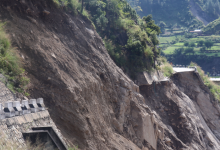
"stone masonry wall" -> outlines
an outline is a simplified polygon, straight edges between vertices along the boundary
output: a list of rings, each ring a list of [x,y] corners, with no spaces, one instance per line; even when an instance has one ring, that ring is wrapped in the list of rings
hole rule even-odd
[[[23,138],[22,132],[26,132],[31,131],[32,126],[33,127],[44,126],[52,126],[58,135],[65,144],[67,143],[60,132],[57,128],[50,116],[48,111],[46,109],[45,111],[35,112],[37,113],[26,114],[22,116],[16,116],[11,118],[7,118],[2,120],[0,120],[0,137],[1,139],[3,135],[5,137],[9,140],[13,140],[11,141],[15,142],[22,147],[25,147],[25,142]],[[10,101],[15,101],[16,99],[13,93],[6,87],[4,83],[0,82],[0,103],[4,104],[5,102]]]
[[[25,142],[22,135],[22,132],[26,132],[31,130],[32,127],[45,126],[52,126],[63,142],[65,143],[65,141],[62,136],[60,132],[57,128],[50,116],[47,110],[43,111],[41,111],[36,113],[26,114],[22,116],[12,117],[13,118],[8,118],[1,120],[0,121],[0,129],[5,135],[8,140],[12,140],[18,144],[22,147],[25,147]]]

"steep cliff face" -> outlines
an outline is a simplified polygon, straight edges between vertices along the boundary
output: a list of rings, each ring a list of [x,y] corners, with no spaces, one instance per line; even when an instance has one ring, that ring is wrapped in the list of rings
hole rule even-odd
[[[219,113],[219,107],[218,103],[213,97],[208,89],[203,83],[200,79],[200,76],[195,72],[186,72],[184,73],[178,73],[173,76],[169,82],[162,82],[154,85],[144,85],[140,86],[141,95],[142,93],[145,98],[145,103],[156,113],[157,119],[164,125],[162,125],[165,129],[165,142],[167,145],[166,141],[171,141],[169,146],[173,149],[219,149],[219,121],[218,117]]]
[[[69,143],[79,145],[79,149],[105,150],[110,149],[117,150],[130,149],[134,150],[161,149],[219,149],[218,131],[218,125],[216,119],[219,113],[218,107],[213,107],[215,104],[211,95],[194,74],[180,74],[174,75],[170,81],[162,81],[154,85],[140,84],[140,93],[138,86],[125,75],[121,69],[116,66],[109,56],[105,48],[102,40],[96,32],[90,21],[80,15],[74,16],[69,12],[65,12],[56,8],[53,4],[51,0],[10,0],[1,0],[0,11],[0,20],[7,22],[6,29],[12,40],[12,41],[23,61],[23,65],[31,79],[30,92],[32,97],[43,97],[53,120]],[[206,104],[211,109],[206,109]]]
[[[14,46],[16,46],[20,55],[24,62],[24,66],[31,80],[30,92],[32,97],[36,97],[39,95],[44,98],[53,119],[65,137],[75,144],[79,145],[80,148],[99,149],[114,149],[112,148],[122,149],[126,147],[134,149],[138,149],[136,145],[126,139],[118,133],[123,132],[123,123],[125,119],[119,114],[124,114],[127,108],[130,103],[130,99],[126,96],[132,92],[133,87],[135,91],[135,85],[131,86],[130,83],[132,83],[114,63],[110,58],[105,48],[102,40],[94,29],[90,21],[80,15],[74,16],[56,8],[50,0],[46,1],[23,1],[3,1],[0,9],[1,19],[7,23],[6,29],[11,36]],[[50,11],[50,15],[44,14],[44,10]],[[115,131],[113,125],[117,128],[118,132]]]

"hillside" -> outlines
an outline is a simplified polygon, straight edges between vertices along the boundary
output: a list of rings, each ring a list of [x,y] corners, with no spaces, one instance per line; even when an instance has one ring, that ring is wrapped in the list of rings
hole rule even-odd
[[[203,29],[204,33],[209,34],[219,34],[220,32],[220,18],[218,19],[217,19],[210,23],[205,27]]]
[[[219,0],[208,0],[204,1],[200,0],[166,0],[155,1],[147,0],[140,0],[139,6],[140,5],[143,11],[138,11],[141,16],[149,14],[153,14],[152,15],[158,25],[160,21],[164,21],[168,26],[176,24],[179,25],[187,27],[197,28],[201,28],[202,26],[201,22],[206,25],[208,23],[218,18],[220,13],[220,9]]]
[[[53,121],[63,136],[67,143],[74,145],[78,145],[79,149],[86,150],[183,150],[195,149],[198,150],[205,149],[220,150],[220,124],[219,122],[220,110],[217,99],[213,96],[208,87],[204,84],[199,75],[196,71],[181,73],[176,73],[169,78],[164,78],[158,70],[154,69],[150,70],[154,65],[154,61],[158,55],[155,47],[157,40],[155,36],[159,31],[150,16],[137,19],[143,23],[139,25],[135,20],[126,28],[122,28],[118,27],[125,35],[116,30],[106,30],[111,27],[111,23],[102,29],[94,20],[98,20],[95,15],[90,17],[80,13],[80,9],[75,9],[71,3],[55,3],[51,0],[2,0],[2,5],[0,5],[0,20],[7,24],[3,27],[11,40],[11,42],[22,62],[23,67],[26,71],[26,76],[30,78],[30,82],[27,91],[31,98],[43,97],[51,117]],[[105,40],[109,40],[116,45],[124,45],[124,47],[119,47],[128,63],[136,56],[144,57],[150,55],[153,59],[146,58],[151,67],[141,68],[140,75],[133,81],[123,70],[116,65],[117,62],[106,47]],[[1,126],[11,128],[11,123],[7,122]],[[117,44],[118,40],[111,40],[115,38],[121,39],[123,44]],[[140,69],[139,63],[134,63],[133,67]],[[101,18],[108,18],[108,10]],[[108,37],[113,32],[114,34],[119,33],[116,37]],[[116,1],[117,6],[122,5],[121,1]],[[47,123],[47,120],[40,120],[42,124]],[[127,16],[120,9],[120,15]],[[129,22],[131,19],[124,19]],[[159,70],[161,66],[156,66]],[[139,59],[136,57],[134,62]],[[117,52],[115,48],[113,53]],[[122,16],[118,17],[123,20]]]

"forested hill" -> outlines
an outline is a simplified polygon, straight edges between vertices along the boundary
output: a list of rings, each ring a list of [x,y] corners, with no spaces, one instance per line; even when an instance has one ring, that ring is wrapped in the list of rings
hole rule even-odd
[[[128,0],[132,6],[137,7],[135,8],[140,11],[137,12],[142,16],[145,16],[151,13],[153,17],[157,24],[161,21],[163,21],[168,25],[178,24],[184,26],[190,27],[190,26],[195,28],[201,26],[201,23],[206,24],[218,18],[220,13],[220,0],[139,0],[141,1],[133,0]],[[141,9],[138,7],[137,6],[141,6]]]

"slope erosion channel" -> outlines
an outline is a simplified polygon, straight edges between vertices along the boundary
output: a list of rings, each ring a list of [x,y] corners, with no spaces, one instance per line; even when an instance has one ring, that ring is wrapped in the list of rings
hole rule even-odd
[[[220,127],[219,118],[220,114],[217,102],[213,97],[200,79],[196,72],[175,73],[171,79],[159,81],[153,84],[139,84],[137,85],[126,76],[121,69],[116,66],[109,56],[102,40],[97,33],[89,20],[79,14],[75,15],[71,12],[65,12],[55,6],[51,0],[1,0],[0,11],[0,20],[7,23],[6,30],[23,61],[24,67],[31,79],[31,84],[30,91],[32,97],[43,97],[50,114],[54,122],[68,142],[79,146],[80,149],[87,150],[163,150],[174,149],[174,150],[205,149],[220,150]]]

